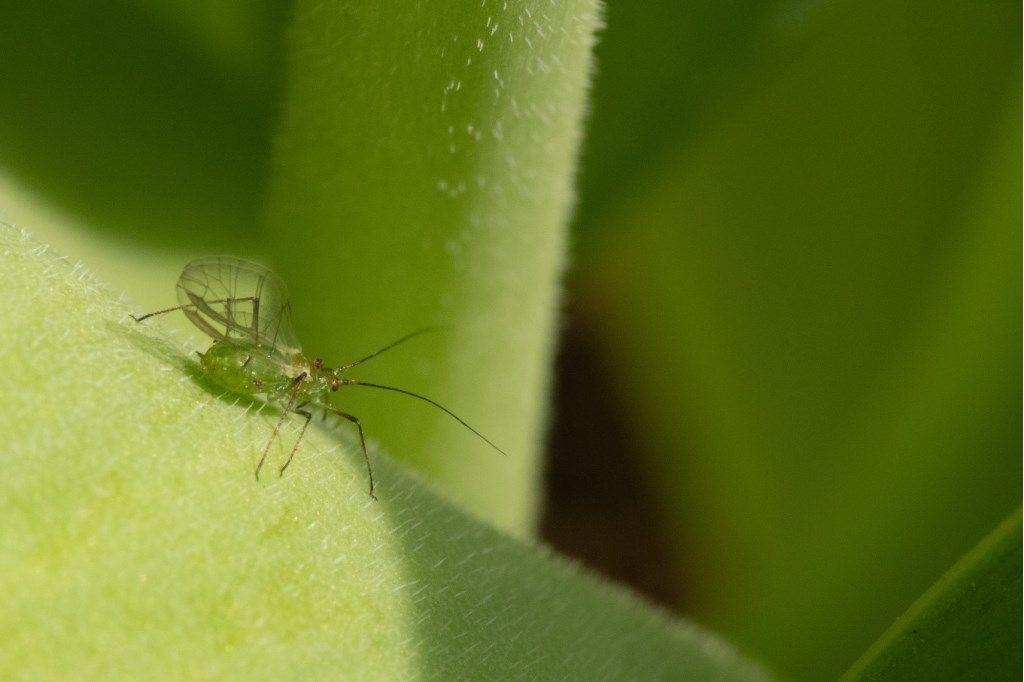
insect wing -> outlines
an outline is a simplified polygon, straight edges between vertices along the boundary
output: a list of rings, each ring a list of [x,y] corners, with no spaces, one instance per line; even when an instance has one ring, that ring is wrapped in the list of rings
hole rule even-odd
[[[216,340],[231,340],[254,344],[286,353],[299,353],[300,345],[292,328],[289,303],[284,283],[266,267],[229,256],[202,258],[192,261],[184,268],[177,285],[178,299],[183,311],[197,328]]]

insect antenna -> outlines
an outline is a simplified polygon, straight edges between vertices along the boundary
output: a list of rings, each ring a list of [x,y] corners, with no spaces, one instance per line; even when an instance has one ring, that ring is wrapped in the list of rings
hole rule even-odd
[[[342,385],[352,385],[370,387],[400,393],[420,400],[430,404],[446,413],[494,449],[503,455],[508,456],[506,452],[493,443],[489,439],[447,408],[433,400],[425,396],[404,389],[361,381],[353,379],[344,378],[339,380]]]
[[[356,361],[335,368],[336,371],[340,372],[361,364],[413,338],[426,333],[438,331],[445,329],[447,327],[435,325],[422,328],[406,335],[376,351]]]

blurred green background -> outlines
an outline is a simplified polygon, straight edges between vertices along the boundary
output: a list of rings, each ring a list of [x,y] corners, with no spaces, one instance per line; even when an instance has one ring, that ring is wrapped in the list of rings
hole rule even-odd
[[[629,3],[609,0],[597,60],[586,141],[581,158],[549,460],[551,485],[542,532],[555,544],[717,631],[783,675],[811,679],[838,675],[950,565],[1021,502],[1021,121],[1020,4],[1015,2],[711,1]],[[163,306],[185,257],[205,251],[267,256],[272,244],[261,225],[284,76],[289,3],[280,1],[216,3],[112,0],[101,4],[0,2],[0,219],[28,229],[93,267],[142,305]]]

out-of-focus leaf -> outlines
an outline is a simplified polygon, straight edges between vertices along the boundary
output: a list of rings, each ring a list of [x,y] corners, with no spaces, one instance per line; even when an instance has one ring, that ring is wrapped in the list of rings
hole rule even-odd
[[[714,124],[716,113],[728,106],[729,95],[749,71],[773,32],[775,12],[782,0],[708,0],[631,2],[612,0],[606,4],[607,24],[595,50],[596,72],[581,171],[580,203],[576,222],[580,256],[585,263],[600,238],[610,226],[606,213],[618,210],[625,198],[633,199],[672,166],[678,152],[700,141],[701,132]]]
[[[605,321],[611,353],[630,401],[641,450],[648,449],[666,515],[678,531],[677,550],[685,565],[688,605],[790,674],[819,677],[837,674],[878,631],[1010,506],[1019,503],[1020,447],[1020,149],[1018,4],[1007,2],[952,5],[841,2],[806,6],[777,24],[777,35],[744,87],[730,95],[731,110],[679,154],[674,170],[639,200],[620,208],[587,293]]]
[[[212,26],[217,14],[177,2],[175,10],[124,0],[98,4],[58,0],[40,3],[7,3],[0,15],[0,97],[0,163],[26,186],[73,214],[92,230],[101,230],[136,248],[188,244],[191,249],[221,249],[250,239],[261,218],[272,131],[276,124],[285,2],[262,0],[235,14],[250,18],[215,50],[200,25]]]
[[[131,292],[132,298],[145,309],[152,310],[168,307],[174,300],[174,285],[185,256],[168,248],[161,252],[140,250],[136,244],[126,243],[110,233],[97,232],[71,214],[61,210],[45,197],[29,190],[15,177],[0,169],[0,223],[23,228],[32,226],[34,235],[49,244],[58,245],[62,252],[76,253],[81,262],[96,271],[103,271],[105,279],[119,290]]]
[[[242,78],[267,86],[278,81],[282,64],[283,34],[290,18],[291,0],[220,0],[216,2],[201,0],[134,0],[133,4],[147,6],[162,22],[195,45],[197,52],[207,55],[219,70],[237,74]]]
[[[845,676],[845,680],[934,680],[945,679],[1016,680],[1021,673],[1022,661],[1022,579],[1021,515],[1019,510],[978,544],[917,601],[865,654]]]

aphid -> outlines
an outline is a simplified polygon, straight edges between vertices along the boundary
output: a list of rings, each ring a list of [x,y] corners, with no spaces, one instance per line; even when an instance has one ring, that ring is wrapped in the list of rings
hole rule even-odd
[[[319,357],[310,360],[303,352],[291,325],[290,306],[283,281],[264,267],[232,256],[197,258],[186,265],[177,282],[178,306],[132,318],[138,322],[153,316],[181,310],[193,324],[215,341],[205,353],[199,353],[201,364],[212,380],[230,392],[248,396],[264,395],[267,402],[279,404],[284,409],[254,471],[257,481],[272,444],[289,413],[296,413],[306,418],[285,463],[278,469],[281,476],[292,461],[315,410],[319,409],[352,422],[357,428],[368,473],[370,496],[375,499],[373,474],[360,419],[332,406],[328,398],[342,386],[362,386],[401,393],[428,403],[445,412],[500,453],[507,454],[455,414],[430,398],[404,389],[346,378],[345,372],[418,335],[435,328],[427,328],[411,333],[360,359],[338,367],[327,367]]]

